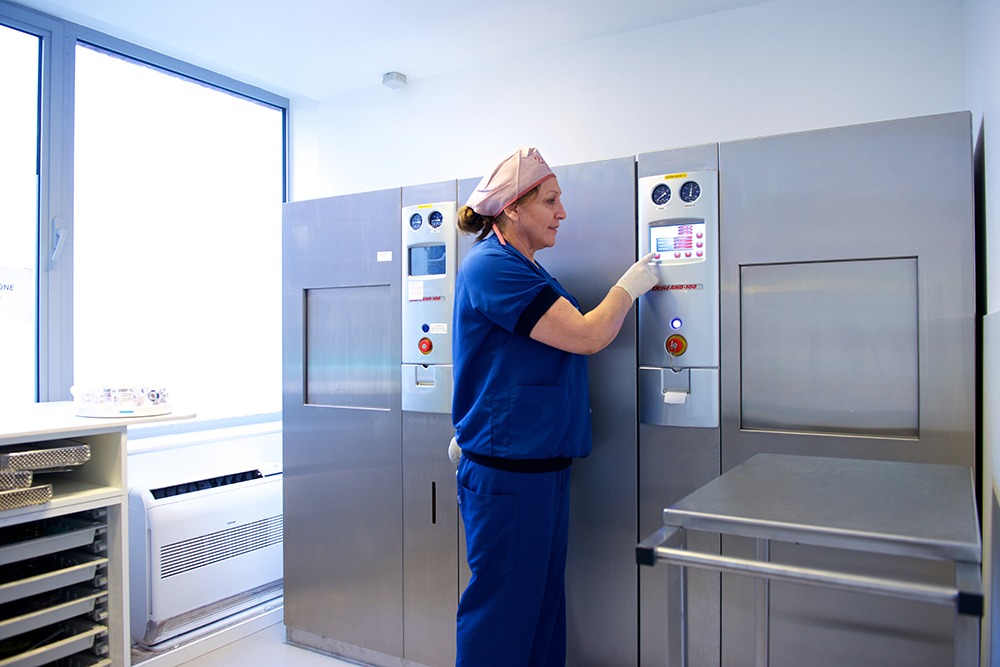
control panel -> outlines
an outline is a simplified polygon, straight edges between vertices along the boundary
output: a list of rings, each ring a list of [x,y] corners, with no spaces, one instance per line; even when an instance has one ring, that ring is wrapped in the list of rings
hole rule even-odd
[[[452,201],[404,206],[401,218],[402,248],[402,319],[403,409],[424,412],[451,412],[451,367],[452,361],[451,328],[457,259],[456,203]]]
[[[639,256],[655,253],[651,266],[660,278],[658,284],[639,300],[640,419],[646,423],[670,425],[715,427],[718,423],[719,315],[718,173],[714,171],[691,171],[643,177],[638,180],[638,222]]]

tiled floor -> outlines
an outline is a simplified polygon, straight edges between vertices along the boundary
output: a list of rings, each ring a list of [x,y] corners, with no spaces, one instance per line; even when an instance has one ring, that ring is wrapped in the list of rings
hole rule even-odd
[[[192,660],[183,663],[183,667],[242,667],[255,666],[280,667],[356,667],[357,663],[348,662],[323,654],[285,643],[285,626],[281,623],[276,623],[226,646],[212,651]]]

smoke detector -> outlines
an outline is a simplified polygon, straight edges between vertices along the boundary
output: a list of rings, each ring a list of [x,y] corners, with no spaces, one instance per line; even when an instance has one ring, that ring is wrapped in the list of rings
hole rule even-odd
[[[382,84],[387,87],[394,89],[402,88],[407,84],[407,80],[406,76],[396,71],[388,72],[383,75]]]

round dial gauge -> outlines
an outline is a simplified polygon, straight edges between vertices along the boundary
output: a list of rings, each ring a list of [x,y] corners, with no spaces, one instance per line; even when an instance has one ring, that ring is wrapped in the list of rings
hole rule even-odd
[[[682,200],[688,203],[694,202],[696,200],[700,197],[701,191],[700,185],[696,182],[692,181],[686,181],[681,187],[680,192],[680,196]]]
[[[418,213],[416,213],[411,216],[410,221],[410,225],[413,230],[419,229],[422,224],[423,220],[422,216]]]
[[[658,206],[665,205],[670,199],[671,195],[671,191],[668,185],[662,183],[657,185],[656,185],[652,191],[651,197],[653,202]]]
[[[443,214],[438,211],[433,211],[429,217],[429,223],[432,228],[437,229],[442,225],[443,221]]]

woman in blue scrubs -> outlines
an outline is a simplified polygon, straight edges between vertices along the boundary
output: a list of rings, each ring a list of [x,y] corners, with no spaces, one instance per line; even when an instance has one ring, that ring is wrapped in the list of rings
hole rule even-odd
[[[459,229],[479,236],[463,262],[457,278],[453,341],[454,361],[453,419],[456,431],[451,451],[458,464],[458,492],[472,577],[460,600],[457,618],[457,666],[462,667],[563,667],[566,653],[564,577],[567,547],[570,464],[574,458],[587,456],[592,450],[586,355],[600,351],[616,337],[633,302],[658,282],[648,264],[652,254],[632,265],[595,308],[584,314],[575,299],[536,261],[535,252],[553,246],[561,223],[566,216],[557,179],[536,149],[524,147],[503,160],[479,185],[459,213]]]

